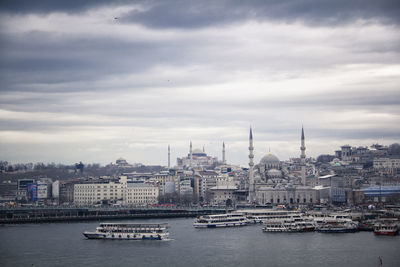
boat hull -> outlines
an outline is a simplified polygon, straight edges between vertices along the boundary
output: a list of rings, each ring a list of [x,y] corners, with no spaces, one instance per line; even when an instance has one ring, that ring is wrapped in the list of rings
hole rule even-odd
[[[93,232],[84,232],[83,234],[86,238],[91,239],[101,239],[122,240],[163,240],[168,238],[170,236],[167,234],[116,234],[108,233],[108,234]]]
[[[196,228],[218,228],[229,227],[233,227],[244,226],[248,224],[247,222],[237,222],[233,223],[195,223],[192,225]]]
[[[398,231],[374,231],[374,234],[380,236],[394,236],[398,234]]]
[[[332,228],[330,229],[318,229],[317,231],[321,233],[353,233],[358,231],[358,229],[354,229],[340,228]]]

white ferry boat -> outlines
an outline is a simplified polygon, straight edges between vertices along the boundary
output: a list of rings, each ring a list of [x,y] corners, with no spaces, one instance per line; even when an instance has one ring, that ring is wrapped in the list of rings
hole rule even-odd
[[[297,216],[299,217],[302,216],[302,213],[298,211],[279,210],[263,209],[249,209],[247,210],[238,210],[234,212],[234,214],[238,214],[244,216],[246,216],[250,223],[263,223],[267,221],[279,219],[285,219]]]
[[[168,227],[169,228],[167,223],[159,224],[149,224],[117,223],[100,223],[95,232],[86,231],[82,234],[89,239],[109,239],[132,240],[163,240],[169,237]]]
[[[261,229],[265,232],[302,232],[303,230],[298,223],[297,223],[292,219],[274,219],[276,220],[271,220],[263,222],[264,227]]]
[[[354,232],[358,231],[358,225],[356,222],[350,221],[331,221],[325,223],[321,225],[317,228],[317,231],[323,233],[345,233]]]
[[[310,213],[310,216],[313,218],[314,222],[321,226],[327,223],[344,223],[349,222],[349,223],[353,222],[351,215],[352,214],[344,213],[331,213],[327,214],[323,213]]]
[[[201,216],[195,221],[196,222],[192,225],[197,228],[211,228],[224,227],[243,226],[248,224],[249,220],[244,216],[238,214],[230,213],[226,213],[228,214],[208,215]]]
[[[390,219],[386,218],[384,219],[380,219],[374,226],[374,234],[377,235],[386,235],[393,236],[398,234],[399,230],[398,223],[397,225],[398,221],[396,218],[392,218]]]

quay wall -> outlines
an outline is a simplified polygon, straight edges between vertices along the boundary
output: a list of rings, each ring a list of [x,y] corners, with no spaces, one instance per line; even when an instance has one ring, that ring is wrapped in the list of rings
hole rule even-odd
[[[5,209],[0,209],[0,224],[34,223],[55,222],[74,221],[97,220],[124,219],[151,218],[187,217],[195,217],[207,214],[214,214],[225,213],[227,209],[203,208],[12,208],[14,209],[7,208]]]

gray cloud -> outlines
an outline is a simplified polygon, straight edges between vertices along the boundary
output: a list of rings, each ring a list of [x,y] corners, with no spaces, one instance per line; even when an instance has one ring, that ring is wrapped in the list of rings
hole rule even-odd
[[[346,0],[330,1],[314,1],[310,0],[290,1],[271,0],[267,1],[184,1],[148,1],[144,11],[135,10],[122,17],[122,21],[129,22],[139,23],[149,27],[162,28],[188,28],[209,27],[214,25],[243,22],[245,20],[252,20],[261,21],[268,20],[292,23],[297,21],[316,26],[327,25],[338,25],[347,23],[360,19],[373,19],[381,21],[383,23],[398,24],[400,20],[400,4],[397,0],[378,1],[370,0],[364,1],[356,0],[350,1]]]
[[[38,13],[61,12],[71,13],[82,12],[104,6],[111,6],[132,4],[141,5],[143,10],[134,10],[127,14],[121,14],[120,20],[127,22],[133,22],[156,28],[194,28],[239,22],[246,20],[255,20],[259,21],[268,20],[292,23],[298,21],[311,25],[334,25],[346,23],[360,19],[373,19],[390,24],[398,24],[400,20],[400,3],[396,0],[338,0],[334,1],[324,0],[300,0],[296,1],[264,0],[243,1],[237,0],[207,0],[203,1],[189,0],[171,0],[165,1],[143,0],[131,1],[127,0],[107,1],[100,0],[96,1],[85,0],[79,1],[59,1],[45,0],[41,1],[17,0],[2,0],[0,4],[0,8],[3,12],[22,13]],[[119,14],[110,14],[110,17],[119,17]]]
[[[69,13],[78,12],[83,12],[88,10],[94,8],[107,5],[113,5],[127,3],[131,3],[134,1],[124,0],[116,0],[112,1],[102,0],[63,0],[59,1],[47,0],[36,1],[24,0],[2,0],[0,3],[0,10],[7,12],[18,13],[38,13],[61,12],[65,12]],[[109,15],[113,16],[112,14]]]
[[[199,146],[219,146],[209,150],[218,153],[222,139],[229,143],[237,163],[246,163],[248,126],[254,125],[258,151],[266,151],[267,144],[274,144],[284,151],[280,156],[297,155],[301,123],[305,124],[307,140],[314,149],[319,145],[330,153],[339,145],[350,140],[366,145],[373,140],[395,140],[400,138],[399,65],[398,4],[394,1],[138,1],[130,2],[140,7],[127,14],[112,14],[116,9],[105,1],[54,1],[46,2],[2,1],[0,5],[1,21],[0,38],[0,155],[9,155],[14,159],[35,158],[34,151],[42,149],[37,160],[58,159],[76,162],[77,153],[104,163],[120,156],[146,163],[159,163],[168,142],[178,151],[186,154],[188,140],[192,139]],[[129,3],[119,0],[114,6]],[[103,17],[110,10],[111,19]]]

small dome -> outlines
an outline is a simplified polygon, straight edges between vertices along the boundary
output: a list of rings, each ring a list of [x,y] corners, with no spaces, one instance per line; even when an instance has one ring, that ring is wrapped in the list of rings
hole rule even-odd
[[[282,172],[280,170],[274,169],[270,169],[269,171],[268,169],[267,176],[270,177],[280,177],[282,176]]]

